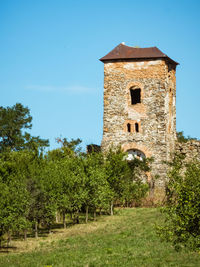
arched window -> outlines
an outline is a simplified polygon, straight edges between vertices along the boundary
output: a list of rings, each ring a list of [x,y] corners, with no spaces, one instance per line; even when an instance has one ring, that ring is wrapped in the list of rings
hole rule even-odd
[[[136,88],[136,89],[131,88],[130,90],[131,102],[132,105],[139,103],[141,103],[141,90],[140,88]]]
[[[139,132],[139,124],[137,123],[135,123],[135,132]]]
[[[127,125],[127,132],[131,132],[131,124],[129,122]]]
[[[127,151],[128,153],[127,160],[133,160],[135,158],[142,160],[147,157],[145,155],[142,151],[135,149],[131,149]]]

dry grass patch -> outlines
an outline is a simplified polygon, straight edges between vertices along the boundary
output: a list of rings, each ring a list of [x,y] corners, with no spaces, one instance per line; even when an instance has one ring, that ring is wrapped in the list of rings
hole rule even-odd
[[[109,228],[111,228],[122,218],[118,215],[114,215],[116,216],[101,216],[97,218],[97,221],[90,221],[86,224],[82,223],[69,226],[65,229],[64,228],[58,229],[54,229],[51,233],[44,237],[32,238],[28,238],[26,241],[18,239],[16,240],[12,240],[9,247],[4,247],[0,249],[1,254],[14,253],[18,253],[29,252],[34,251],[39,249],[40,250],[50,249],[55,246],[56,242],[60,241],[61,240],[65,240],[70,237],[77,236],[83,236],[92,233],[96,231],[105,230],[105,232],[109,225]],[[120,213],[120,209],[118,209],[118,213]]]

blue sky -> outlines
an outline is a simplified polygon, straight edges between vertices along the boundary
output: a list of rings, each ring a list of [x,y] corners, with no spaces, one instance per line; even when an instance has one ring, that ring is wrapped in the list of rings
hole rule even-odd
[[[138,1],[132,0],[71,1],[65,0],[0,0],[0,89],[1,95],[0,106],[13,106],[17,101],[30,108],[33,119],[32,135],[50,139],[51,148],[56,147],[55,138],[60,136],[70,138],[81,138],[84,146],[91,143],[100,144],[102,136],[103,116],[103,64],[98,59],[106,54],[121,42],[125,42],[126,45],[143,47],[156,46],[181,65],[177,67],[177,130],[193,137],[200,138],[200,87],[199,83],[200,71],[200,1],[190,0],[142,0]]]

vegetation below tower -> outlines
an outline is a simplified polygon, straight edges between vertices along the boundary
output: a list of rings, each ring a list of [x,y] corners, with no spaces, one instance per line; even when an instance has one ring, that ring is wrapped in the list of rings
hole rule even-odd
[[[200,164],[198,158],[188,161],[185,153],[175,154],[174,159],[168,163],[168,181],[165,185],[166,193],[165,214],[158,215],[157,209],[117,209],[117,216],[102,217],[101,215],[114,215],[114,207],[137,207],[141,205],[142,201],[150,190],[149,196],[153,195],[156,176],[150,182],[148,175],[152,159],[135,157],[127,161],[127,154],[116,148],[104,154],[92,145],[86,154],[80,150],[81,139],[70,140],[57,138],[57,142],[61,143],[61,147],[44,153],[44,147],[48,145],[48,140],[44,140],[24,132],[26,128],[31,128],[31,118],[28,108],[24,108],[20,103],[10,108],[0,108],[0,193],[0,242],[1,252],[11,252],[16,245],[16,251],[37,250],[28,254],[24,254],[19,260],[18,256],[1,257],[0,264],[6,266],[24,266],[33,265],[78,266],[155,266],[160,264],[162,256],[162,265],[181,265],[190,262],[189,266],[194,266],[200,260],[197,253],[187,252],[186,247],[199,252],[200,244],[199,240],[200,232]],[[182,249],[175,261],[172,249],[165,241],[171,241],[176,250]],[[156,235],[154,224],[158,223],[157,230],[164,242]],[[181,142],[186,143],[183,135],[181,132]],[[31,262],[32,258],[37,259],[37,262]],[[95,221],[88,225],[91,220]]]

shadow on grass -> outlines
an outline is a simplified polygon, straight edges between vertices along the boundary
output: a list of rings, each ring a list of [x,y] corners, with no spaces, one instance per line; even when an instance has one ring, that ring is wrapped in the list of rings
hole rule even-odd
[[[61,221],[57,223],[56,222],[52,224],[50,229],[44,225],[40,225],[40,227],[38,227],[38,238],[46,238],[50,235],[48,234],[64,233],[65,229],[64,229],[62,221]],[[0,249],[0,253],[2,254],[6,254],[14,252],[17,252],[18,248],[19,247],[13,246],[7,246],[6,242],[7,242],[5,239]],[[26,243],[23,233],[18,233],[14,232],[12,236],[12,241],[24,241]],[[71,229],[74,225],[78,225],[76,221],[71,219],[72,218],[66,218],[66,229]],[[97,221],[101,217],[109,214],[101,212],[103,213],[101,215],[97,214],[96,221],[94,218],[92,213],[89,213],[88,223],[90,222]],[[29,238],[30,239],[36,239],[34,229],[30,229],[32,230],[28,231],[26,236],[28,241]],[[79,225],[85,224],[85,213],[81,213],[79,214],[78,223]]]
[[[5,254],[11,253],[12,253],[12,252],[17,250],[17,247],[13,246],[1,246],[0,249],[0,253],[2,254],[7,253]]]

